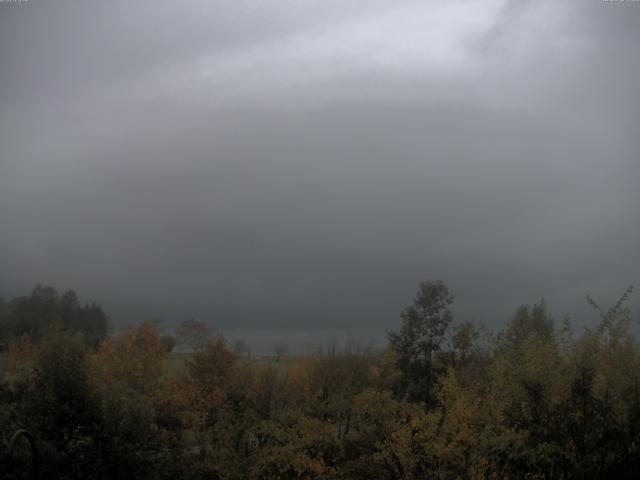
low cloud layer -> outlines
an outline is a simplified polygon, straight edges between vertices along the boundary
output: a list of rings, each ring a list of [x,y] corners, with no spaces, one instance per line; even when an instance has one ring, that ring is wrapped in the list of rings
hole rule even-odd
[[[515,307],[545,297],[557,318],[571,311],[579,323],[591,322],[583,297],[590,292],[606,306],[640,277],[640,97],[638,93],[640,4],[633,2],[408,1],[52,2],[0,3],[0,294],[6,297],[26,292],[37,282],[76,289],[82,298],[100,301],[117,321],[161,317],[171,322],[191,315],[222,328],[257,329],[392,328],[422,278],[443,278],[455,293],[457,316],[500,326]]]

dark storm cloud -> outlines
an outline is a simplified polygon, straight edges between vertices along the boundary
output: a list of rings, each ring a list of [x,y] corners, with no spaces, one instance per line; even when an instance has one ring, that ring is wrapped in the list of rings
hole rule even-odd
[[[638,126],[640,103],[636,84],[640,67],[636,51],[640,4],[588,3],[469,1],[427,4],[420,2],[217,2],[32,2],[0,5],[2,67],[0,197],[0,292],[6,296],[22,293],[38,281],[77,289],[82,297],[101,301],[117,320],[158,316],[173,320],[189,315],[204,318],[223,328],[391,328],[422,278],[443,277],[456,295],[456,314],[499,326],[516,305],[546,297],[555,315],[584,314],[584,295],[590,292],[607,304],[630,283],[638,283],[640,180]]]

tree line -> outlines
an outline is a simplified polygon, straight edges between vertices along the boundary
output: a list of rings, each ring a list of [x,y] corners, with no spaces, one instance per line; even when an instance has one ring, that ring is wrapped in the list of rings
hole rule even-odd
[[[94,344],[99,306],[80,306],[42,287],[32,294],[37,302],[52,301],[62,313],[39,319],[36,307],[25,308],[23,299],[2,304],[2,332],[10,332],[0,380],[0,431],[27,427],[39,445],[45,478],[260,479],[502,479],[635,478],[640,468],[640,348],[631,328],[631,315],[625,304],[630,288],[611,309],[603,309],[589,297],[600,322],[576,335],[568,318],[555,326],[543,302],[519,307],[503,330],[493,332],[469,322],[455,323],[450,310],[453,298],[443,281],[423,281],[413,302],[401,314],[397,330],[390,332],[388,346],[380,351],[359,346],[319,348],[291,362],[268,365],[253,361],[250,355],[234,353],[220,334],[198,339],[183,368],[177,369],[162,336],[149,322],[118,335],[104,335]],[[26,312],[24,327],[17,327],[18,311]]]
[[[16,337],[26,336],[35,341],[42,339],[47,333],[51,325],[58,325],[67,330],[81,333],[85,342],[89,345],[96,345],[107,337],[108,329],[108,319],[102,308],[95,303],[81,304],[76,293],[72,289],[60,294],[54,287],[37,285],[29,295],[16,297],[6,303],[0,296],[0,339],[5,342]]]

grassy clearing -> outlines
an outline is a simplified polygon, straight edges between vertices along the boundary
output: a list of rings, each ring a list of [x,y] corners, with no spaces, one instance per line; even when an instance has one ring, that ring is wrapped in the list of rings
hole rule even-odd
[[[278,359],[274,356],[241,356],[238,361],[244,361],[252,363],[256,365],[273,367],[279,369],[288,370],[301,364],[301,357],[295,356],[283,356]],[[192,353],[180,353],[172,352],[167,357],[164,364],[166,371],[166,375],[171,378],[174,378],[185,372],[187,363],[191,359]]]
[[[188,361],[191,357],[191,353],[171,353],[164,359],[164,364],[166,371],[166,375],[171,378],[174,378],[178,376],[186,370],[186,366]]]

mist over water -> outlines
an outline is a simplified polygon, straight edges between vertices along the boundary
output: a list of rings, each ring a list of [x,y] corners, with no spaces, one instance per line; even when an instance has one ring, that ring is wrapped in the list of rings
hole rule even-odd
[[[294,330],[290,329],[282,330],[275,329],[263,330],[236,330],[231,329],[219,331],[232,347],[236,340],[243,340],[253,355],[270,356],[274,355],[274,347],[278,345],[286,346],[290,355],[300,355],[315,351],[319,348],[326,348],[335,346],[338,350],[361,348],[366,348],[379,350],[385,347],[387,340],[385,330],[365,329],[304,330]]]

